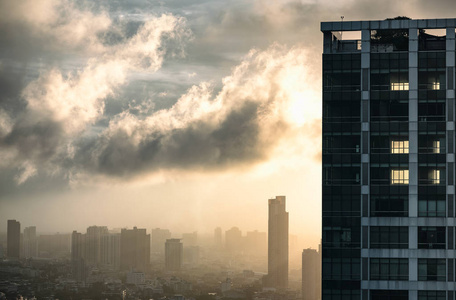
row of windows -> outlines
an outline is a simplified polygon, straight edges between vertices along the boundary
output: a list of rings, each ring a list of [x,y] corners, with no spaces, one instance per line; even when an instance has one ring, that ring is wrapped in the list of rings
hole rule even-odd
[[[408,290],[370,290],[370,300],[409,300]],[[418,300],[446,300],[446,291],[441,291],[425,290],[427,291],[419,290],[418,293]]]
[[[409,280],[409,263],[407,258],[370,258],[370,280]],[[418,281],[446,281],[446,259],[418,259]]]
[[[409,245],[409,228],[405,226],[370,226],[370,248],[375,249],[407,249]],[[418,249],[446,249],[446,227],[418,227]]]

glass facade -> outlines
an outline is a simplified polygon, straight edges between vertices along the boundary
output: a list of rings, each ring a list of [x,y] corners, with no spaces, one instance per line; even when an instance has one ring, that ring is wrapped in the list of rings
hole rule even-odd
[[[322,300],[360,299],[455,299],[455,226],[456,226],[454,198],[455,82],[456,19],[430,20],[412,20],[401,18],[383,21],[333,22],[321,23],[324,36],[323,68],[322,231]],[[342,40],[342,31],[361,31],[361,41]],[[443,29],[443,35],[432,34],[433,29]]]

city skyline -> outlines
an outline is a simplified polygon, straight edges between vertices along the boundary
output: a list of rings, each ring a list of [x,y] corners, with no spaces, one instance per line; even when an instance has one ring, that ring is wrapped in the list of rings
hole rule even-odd
[[[339,20],[378,19],[405,15],[415,19],[449,17],[456,4],[451,1],[440,1],[438,6],[422,0],[398,3],[391,1],[373,3],[369,1],[267,1],[169,1],[163,2],[137,1],[133,4],[116,1],[102,2],[92,5],[79,1],[5,1],[0,2],[0,26],[6,29],[0,33],[0,168],[0,220],[21,219],[24,227],[35,226],[44,233],[58,227],[64,232],[84,229],[85,224],[101,224],[111,227],[167,228],[173,231],[186,232],[187,226],[199,232],[219,226],[226,230],[234,226],[249,230],[265,231],[267,227],[265,199],[281,194],[287,195],[290,217],[290,232],[301,237],[308,247],[317,248],[321,233],[320,148],[321,116],[321,39],[318,22]],[[0,232],[7,232],[6,224],[0,221]]]

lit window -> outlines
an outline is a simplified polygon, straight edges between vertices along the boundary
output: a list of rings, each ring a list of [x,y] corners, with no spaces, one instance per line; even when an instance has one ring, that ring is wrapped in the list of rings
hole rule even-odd
[[[429,175],[432,184],[440,184],[440,170],[431,170],[429,174],[430,176]]]
[[[432,88],[432,90],[440,90],[440,82],[433,82],[431,86]]]
[[[391,153],[396,154],[405,154],[409,153],[409,141],[391,141]]]
[[[391,170],[391,184],[409,184],[409,170],[399,169],[401,170]]]
[[[409,90],[409,83],[407,82],[391,82],[391,90],[394,91],[400,91]]]
[[[440,153],[440,141],[433,141],[433,153]]]

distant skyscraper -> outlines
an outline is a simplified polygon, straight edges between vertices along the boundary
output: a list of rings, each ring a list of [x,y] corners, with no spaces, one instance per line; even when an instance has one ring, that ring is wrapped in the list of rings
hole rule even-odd
[[[220,227],[216,227],[214,231],[214,246],[217,248],[221,248],[222,246],[222,229]]]
[[[268,239],[268,266],[267,285],[277,288],[287,288],[288,284],[288,227],[289,221],[288,212],[285,211],[286,200],[286,196],[276,196],[276,199],[269,199]]]
[[[24,257],[27,258],[37,257],[37,244],[36,229],[35,225],[30,227],[26,227],[24,230],[23,239],[23,249]]]
[[[125,270],[134,269],[137,271],[141,271],[145,272],[148,271],[150,263],[150,235],[146,234],[146,229],[139,229],[135,226],[132,230],[124,229],[121,230],[120,258],[120,265],[121,269]]]
[[[119,269],[120,265],[120,246],[121,234],[115,233],[117,234],[110,234],[101,236],[100,251],[100,263],[102,267],[107,268],[114,270]]]
[[[167,271],[177,271],[181,270],[183,261],[183,245],[180,239],[167,239],[165,245],[165,267]]]
[[[19,259],[20,255],[20,241],[21,235],[20,226],[20,222],[19,222],[15,220],[8,220],[7,223],[7,257],[10,258],[15,258]]]
[[[168,229],[164,229],[157,228],[153,229],[152,228],[151,239],[151,252],[155,253],[159,253],[163,254],[165,250],[165,243],[167,239],[171,238],[171,233]]]
[[[105,226],[91,226],[87,228],[86,239],[86,253],[85,255],[86,263],[93,266],[98,266],[101,261],[101,242],[102,236],[108,235],[108,228]]]
[[[232,228],[226,231],[225,234],[225,245],[227,250],[231,252],[241,251],[242,249],[242,233],[240,229],[236,227],[232,227]]]
[[[73,278],[77,281],[81,282],[85,282],[87,275],[87,271],[85,262],[86,242],[86,235],[73,231],[71,238],[71,263]]]
[[[317,300],[321,299],[321,253],[314,249],[304,249],[302,253],[302,300]]]

